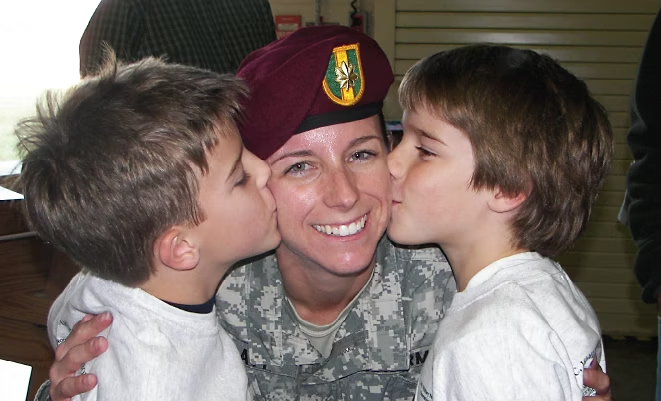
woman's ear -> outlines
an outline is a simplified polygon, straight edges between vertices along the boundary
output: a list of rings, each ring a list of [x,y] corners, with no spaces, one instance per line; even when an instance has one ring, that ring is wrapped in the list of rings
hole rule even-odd
[[[154,247],[155,259],[164,265],[175,270],[189,270],[193,269],[198,265],[200,256],[199,251],[194,241],[188,237],[188,231],[185,227],[174,226],[159,236],[155,242]]]

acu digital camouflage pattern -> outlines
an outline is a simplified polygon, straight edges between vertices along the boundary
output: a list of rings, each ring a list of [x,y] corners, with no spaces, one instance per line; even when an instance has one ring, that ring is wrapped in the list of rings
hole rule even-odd
[[[326,359],[313,347],[298,327],[295,320],[283,305],[286,301],[276,259],[272,255],[251,264],[237,268],[224,281],[217,295],[217,305],[223,326],[233,338],[246,365],[250,384],[254,391],[256,400],[319,401],[363,400],[370,401],[411,401],[414,397],[418,376],[432,344],[438,324],[450,302],[455,291],[455,283],[449,266],[443,254],[436,248],[413,250],[397,248],[385,238],[379,243],[376,268],[373,277],[338,330],[330,357]]]

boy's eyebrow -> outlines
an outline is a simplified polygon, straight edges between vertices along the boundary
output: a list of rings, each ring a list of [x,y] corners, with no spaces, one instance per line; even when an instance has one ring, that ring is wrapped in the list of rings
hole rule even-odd
[[[444,145],[446,145],[444,141],[443,141],[439,138],[430,134],[427,132],[423,130],[418,129],[417,131],[418,131],[420,136],[425,137],[429,139],[440,143]]]
[[[233,164],[233,165],[226,179],[226,181],[233,177],[239,168],[241,164],[243,150],[243,146],[242,146],[237,158]]]

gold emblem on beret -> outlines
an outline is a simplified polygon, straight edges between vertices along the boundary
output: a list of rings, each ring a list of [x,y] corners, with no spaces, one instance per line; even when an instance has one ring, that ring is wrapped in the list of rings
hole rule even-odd
[[[359,44],[353,44],[334,48],[330,58],[323,82],[323,90],[334,103],[345,106],[351,106],[357,103],[364,93],[364,81],[361,61],[359,49]]]
[[[341,88],[347,90],[355,86],[355,82],[358,78],[354,71],[354,66],[343,61],[340,66],[335,69],[336,77],[335,81],[339,83]]]

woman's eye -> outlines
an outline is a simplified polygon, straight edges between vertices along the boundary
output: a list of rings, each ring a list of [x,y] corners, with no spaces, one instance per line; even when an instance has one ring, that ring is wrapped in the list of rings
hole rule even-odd
[[[294,173],[294,174],[303,172],[304,171],[308,169],[309,169],[309,164],[306,162],[299,162],[290,166],[285,172],[285,174]]]
[[[376,153],[371,151],[364,150],[362,151],[357,151],[352,153],[351,158],[352,160],[356,160],[360,161],[367,160],[376,155]]]
[[[435,156],[435,154],[429,151],[423,147],[421,146],[416,146],[416,148],[418,151],[420,157],[423,158],[427,158]]]

